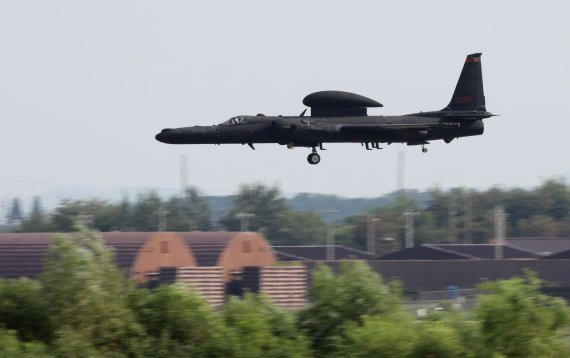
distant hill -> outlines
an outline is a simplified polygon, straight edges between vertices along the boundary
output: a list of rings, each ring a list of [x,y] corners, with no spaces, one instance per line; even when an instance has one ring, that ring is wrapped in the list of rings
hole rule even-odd
[[[334,195],[305,193],[299,193],[292,197],[286,199],[286,203],[291,209],[299,211],[305,211],[320,214],[323,220],[339,220],[365,212],[377,207],[388,205],[394,202],[398,194],[392,193],[376,198],[348,198]],[[217,221],[231,208],[234,196],[209,196],[205,197],[211,209],[213,220]],[[424,207],[429,198],[429,194],[425,192],[419,192],[415,190],[409,190],[405,192],[407,196],[414,199],[418,202],[420,207]],[[329,209],[333,209],[337,211],[332,217],[324,213]]]
[[[293,198],[287,199],[287,203],[292,209],[302,211],[308,211],[318,213],[326,220],[334,219],[336,220],[359,214],[381,206],[389,205],[395,201],[398,193],[394,192],[377,198],[347,198],[334,195],[304,193],[296,194]],[[422,208],[429,198],[429,194],[420,192],[413,190],[406,191],[406,196],[415,199]],[[332,217],[323,213],[330,208],[338,212]]]
[[[394,202],[398,194],[396,192],[373,198],[350,198],[334,195],[307,193],[300,193],[285,199],[288,206],[293,210],[319,213],[324,220],[339,220],[365,212],[377,207],[388,205]],[[128,196],[133,201],[138,194],[147,192],[153,189],[139,188],[120,188],[66,187],[53,187],[40,196],[43,207],[48,211],[52,210],[65,198],[81,200],[87,200],[95,198],[111,202],[116,202]],[[210,207],[214,222],[218,221],[232,206],[235,195],[228,195],[224,196],[204,196]],[[415,190],[407,190],[406,195],[414,199],[419,203],[420,207],[424,207],[429,197],[428,193]],[[177,189],[160,189],[156,190],[162,197],[166,198],[179,193]],[[326,215],[325,211],[331,208],[338,212],[332,216]],[[25,200],[25,212],[29,207],[29,200]]]

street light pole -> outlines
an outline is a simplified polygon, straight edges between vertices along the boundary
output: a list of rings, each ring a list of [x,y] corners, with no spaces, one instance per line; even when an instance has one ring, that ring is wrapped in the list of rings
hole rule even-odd
[[[414,212],[410,210],[409,210],[403,214],[405,216],[406,220],[406,225],[405,244],[405,248],[413,248],[414,246],[414,216],[419,214],[419,212]]]
[[[236,213],[236,217],[240,219],[240,231],[245,232],[245,231],[249,231],[249,227],[250,219],[255,216],[255,214],[242,211],[237,214]]]
[[[327,222],[326,239],[326,260],[331,261],[335,260],[335,223],[333,218]],[[331,208],[327,208],[324,213],[326,215],[331,216],[338,212],[338,210]]]
[[[376,223],[380,221],[382,219],[376,218],[372,216],[368,216],[367,221],[367,250],[369,254],[375,255],[376,253]]]
[[[497,205],[494,210],[495,224],[495,259],[504,259],[504,254],[503,250],[505,242],[506,226],[506,219],[505,221],[507,215],[501,205]]]

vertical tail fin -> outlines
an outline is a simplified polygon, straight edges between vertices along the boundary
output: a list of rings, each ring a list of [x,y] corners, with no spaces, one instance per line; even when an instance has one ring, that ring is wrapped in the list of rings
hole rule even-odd
[[[481,53],[475,53],[467,56],[461,73],[451,100],[449,104],[444,110],[451,111],[458,111],[473,110],[486,111],[485,104],[485,99],[483,90],[483,86],[481,64]]]

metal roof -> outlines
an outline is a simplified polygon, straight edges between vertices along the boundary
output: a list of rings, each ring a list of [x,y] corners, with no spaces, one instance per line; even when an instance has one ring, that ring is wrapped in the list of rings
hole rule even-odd
[[[396,279],[400,281],[404,288],[417,291],[437,291],[444,290],[449,286],[457,286],[463,289],[476,288],[480,283],[491,280],[507,279],[517,276],[523,276],[525,268],[537,272],[540,279],[544,280],[549,286],[562,287],[570,287],[570,275],[566,274],[570,271],[570,260],[542,260],[524,259],[488,260],[480,259],[478,260],[372,260],[368,262],[372,269],[378,273],[386,280]],[[335,269],[339,268],[339,261],[329,261],[325,263]],[[317,264],[314,262],[304,262],[311,269]]]
[[[13,278],[25,276],[35,278],[43,271],[43,262],[53,237],[57,235],[72,235],[73,233],[60,234],[56,233],[0,233],[0,277],[9,278]],[[157,233],[149,232],[110,232],[101,234],[104,240],[106,245],[114,250],[117,264],[120,268],[128,271],[134,263],[140,249],[150,236]]]
[[[327,256],[326,253],[327,245],[319,245],[317,246],[273,246],[273,249],[277,255],[279,261],[326,260]],[[352,259],[359,259],[370,260],[375,258],[375,256],[364,251],[355,249],[342,245],[334,245],[335,251],[335,260]]]
[[[216,266],[220,256],[230,241],[244,232],[202,232],[194,231],[196,232],[176,233],[185,241],[192,251],[199,266]]]
[[[506,243],[510,246],[515,247],[531,251],[538,255],[543,256],[554,254],[568,250],[570,250],[570,238],[566,237],[520,237],[518,238],[507,238]]]
[[[425,247],[432,247],[469,256],[480,259],[495,259],[495,253],[496,245],[488,244],[429,244]],[[537,257],[532,252],[524,249],[508,246],[510,245],[503,245],[503,258],[507,259],[510,258],[532,258]]]
[[[441,250],[435,247],[425,246],[415,246],[417,247],[403,249],[395,252],[389,253],[378,258],[380,260],[457,260],[472,259],[474,258],[457,252],[453,252],[446,250]]]
[[[382,256],[378,259],[383,260],[446,260],[469,259],[494,259],[496,245],[484,244],[428,244],[405,249]],[[503,258],[508,259],[536,258],[535,254],[529,251],[513,247],[507,245],[503,245]]]
[[[570,259],[570,250],[565,250],[567,251],[558,252],[554,254],[547,256],[541,258],[545,259]]]

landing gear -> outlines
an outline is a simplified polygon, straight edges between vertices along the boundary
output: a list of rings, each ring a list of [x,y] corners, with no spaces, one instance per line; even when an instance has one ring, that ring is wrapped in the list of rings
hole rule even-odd
[[[310,164],[315,165],[319,163],[321,159],[319,154],[317,153],[312,153],[308,155],[307,160]]]
[[[423,144],[422,147],[422,153],[427,153],[428,152],[428,148],[426,148]]]
[[[361,145],[365,146],[366,150],[380,149],[384,149],[378,146],[381,145],[377,142],[362,142]],[[370,144],[371,146],[373,148],[370,148]]]
[[[315,165],[319,163],[321,159],[319,154],[317,152],[315,147],[312,148],[312,153],[308,155],[307,160],[311,165]],[[322,144],[321,145],[322,147]]]

